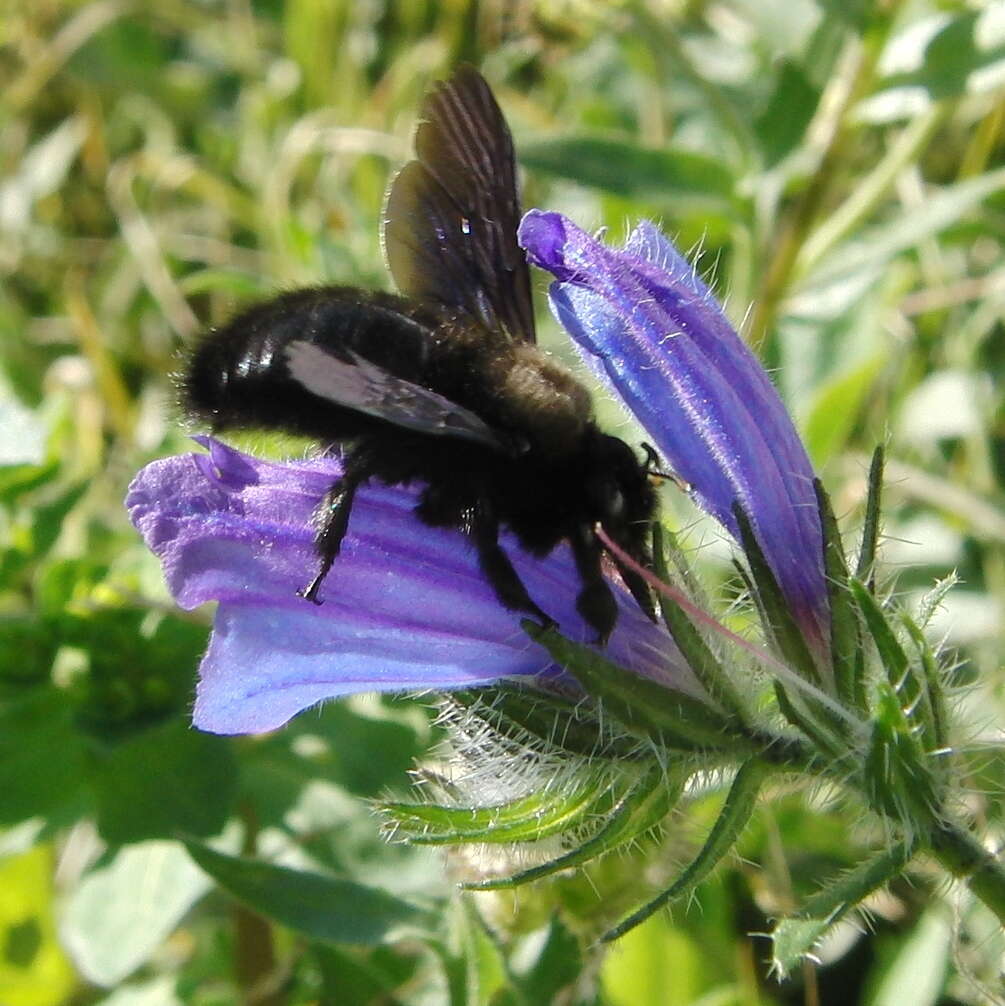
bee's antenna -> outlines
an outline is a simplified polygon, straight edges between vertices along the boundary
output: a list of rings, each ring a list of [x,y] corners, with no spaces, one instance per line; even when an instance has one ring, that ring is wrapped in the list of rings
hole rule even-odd
[[[671,481],[684,492],[691,492],[691,485],[674,472],[667,472],[660,469],[660,458],[654,447],[646,442],[642,442],[641,447],[646,457],[645,472],[651,478]]]

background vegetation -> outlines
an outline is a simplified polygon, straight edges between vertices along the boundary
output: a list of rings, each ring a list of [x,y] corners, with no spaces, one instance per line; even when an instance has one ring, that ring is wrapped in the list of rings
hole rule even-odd
[[[658,847],[512,895],[455,896],[448,878],[462,866],[426,851],[385,844],[366,798],[408,786],[407,771],[435,739],[426,701],[365,697],[328,705],[270,737],[227,739],[194,733],[186,718],[212,612],[179,613],[121,508],[129,478],[145,461],[190,448],[172,404],[171,373],[180,345],[254,296],[323,280],[386,287],[377,228],[388,175],[405,157],[424,86],[463,59],[482,66],[510,119],[526,178],[524,205],[558,209],[619,239],[629,222],[651,215],[689,248],[772,369],[848,528],[863,501],[865,457],[878,440],[890,444],[885,560],[905,593],[960,572],[938,625],[958,659],[959,709],[974,756],[961,762],[975,814],[1000,835],[1005,767],[994,745],[1001,735],[1005,424],[1005,4],[807,0],[541,0],[173,0],[140,6],[127,0],[8,2],[0,10],[0,973],[0,1003],[217,1004],[236,1002],[720,1004],[989,1002],[1005,942],[985,913],[923,872],[871,902],[868,924],[845,928],[820,949],[820,963],[780,985],[766,973],[765,921],[856,857],[865,824],[840,807],[783,792],[757,816],[737,860],[706,884],[691,909],[655,918],[606,954],[590,944],[598,930],[687,857],[722,793],[696,798]],[[713,583],[723,582],[720,536],[671,498],[667,520],[687,528]],[[233,860],[176,838],[222,836],[213,847],[318,874],[310,881],[266,869],[232,879]],[[559,334],[543,316],[544,338],[564,353]],[[260,915],[223,891],[239,889]],[[625,420],[605,403],[611,429]]]

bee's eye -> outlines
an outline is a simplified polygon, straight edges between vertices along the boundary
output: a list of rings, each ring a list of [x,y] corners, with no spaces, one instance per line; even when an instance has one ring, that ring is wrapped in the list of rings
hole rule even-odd
[[[624,515],[625,503],[624,497],[620,489],[615,486],[611,488],[608,498],[607,505],[607,509],[610,516],[618,518]]]

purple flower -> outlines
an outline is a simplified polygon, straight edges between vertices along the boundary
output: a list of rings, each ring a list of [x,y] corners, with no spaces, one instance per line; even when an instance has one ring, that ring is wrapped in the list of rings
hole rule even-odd
[[[446,689],[482,684],[513,676],[561,674],[543,649],[530,641],[479,571],[475,553],[461,532],[426,527],[413,513],[418,491],[369,484],[358,493],[341,555],[324,585],[324,606],[313,607],[295,594],[316,569],[311,513],[342,469],[334,457],[279,464],[250,457],[209,438],[200,439],[210,454],[191,454],[152,463],[137,476],[126,500],[132,519],[163,564],[170,590],[185,609],[218,600],[213,636],[202,664],[194,717],[197,727],[224,734],[275,729],[299,711],[328,697],[370,690]],[[810,463],[768,376],[730,326],[710,291],[652,224],[640,224],[622,250],[608,249],[558,214],[530,211],[520,227],[520,239],[532,262],[552,272],[551,305],[589,363],[631,409],[676,471],[691,484],[697,501],[737,535],[733,504],[742,505],[805,637],[818,655],[826,655],[829,617],[822,565],[822,542]],[[668,634],[648,621],[625,590],[618,587],[619,619],[606,654],[622,666],[696,695],[701,691]],[[544,560],[530,559],[506,536],[502,541],[527,587],[571,638],[587,640],[594,634],[574,609],[579,580],[568,548],[560,547]]]
[[[194,720],[198,728],[221,733],[257,732],[278,727],[299,711],[324,699],[355,692],[453,688],[485,683],[512,676],[559,673],[545,651],[523,633],[517,615],[503,608],[478,568],[475,552],[458,531],[431,529],[413,515],[417,492],[370,484],[358,493],[343,550],[325,584],[321,608],[295,595],[316,568],[311,517],[316,504],[340,473],[340,462],[333,457],[280,464],[253,458],[210,438],[197,438],[210,452],[178,456],[149,464],[135,479],[125,500],[132,520],[162,562],[168,585],[180,606],[189,609],[211,600],[219,601],[209,648],[201,665]],[[666,633],[648,621],[628,593],[618,589],[619,622],[606,650],[613,661],[679,688],[700,691]],[[523,581],[570,637],[586,640],[595,635],[574,610],[579,581],[569,551],[562,547],[541,562],[529,558],[507,537],[502,538]]]
[[[531,210],[520,223],[519,240],[532,263],[556,276],[549,293],[554,314],[575,340],[585,361],[633,412],[677,473],[691,485],[696,501],[738,537],[733,505],[738,503],[750,519],[763,552],[808,643],[819,656],[827,652],[829,616],[822,558],[822,536],[810,462],[784,407],[766,373],[730,325],[714,296],[663,234],[652,223],[640,223],[621,250],[606,247],[558,213]]]

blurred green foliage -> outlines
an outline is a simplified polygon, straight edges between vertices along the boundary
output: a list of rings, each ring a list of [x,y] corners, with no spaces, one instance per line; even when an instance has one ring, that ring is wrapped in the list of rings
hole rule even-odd
[[[387,176],[404,158],[423,88],[462,59],[482,66],[510,120],[526,172],[524,201],[621,234],[627,222],[653,215],[699,263],[776,376],[847,527],[861,514],[866,456],[877,440],[890,444],[885,559],[908,594],[957,569],[962,579],[936,621],[958,663],[958,709],[971,734],[973,811],[1000,831],[1005,774],[1000,751],[1005,540],[1005,10],[1001,3],[799,0],[449,0],[212,0],[136,5],[116,0],[6,1],[0,8],[0,859],[0,996],[2,1006],[260,1003],[570,1004],[981,1003],[990,1000],[1004,941],[987,914],[924,875],[875,899],[868,933],[849,927],[819,949],[819,965],[780,985],[767,975],[758,931],[827,876],[849,866],[868,826],[837,806],[779,793],[742,840],[743,858],[705,884],[690,912],[655,918],[604,954],[591,940],[637,899],[640,877],[655,889],[694,848],[722,795],[713,782],[661,844],[522,891],[455,896],[445,878],[467,868],[424,850],[384,843],[364,799],[408,786],[408,769],[436,738],[424,703],[364,697],[327,706],[268,738],[224,739],[193,733],[186,720],[210,613],[180,614],[121,508],[129,477],[148,460],[187,448],[170,381],[179,346],[253,296],[321,280],[385,287],[377,228]],[[667,521],[687,528],[714,585],[725,576],[715,528],[669,497]],[[543,320],[545,341],[567,355],[555,327]],[[601,401],[612,430],[625,420]]]

